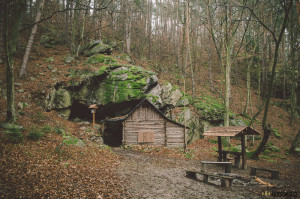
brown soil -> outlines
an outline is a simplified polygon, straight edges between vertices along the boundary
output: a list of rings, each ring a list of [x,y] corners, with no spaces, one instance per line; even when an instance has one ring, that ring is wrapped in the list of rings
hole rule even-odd
[[[287,192],[294,194],[299,194],[299,187],[287,183],[284,179],[274,180],[267,178],[259,178],[277,187],[267,187],[259,184],[258,182],[248,175],[250,171],[248,169],[244,171],[240,169],[233,168],[232,171],[237,177],[233,182],[232,189],[224,188],[220,186],[220,179],[210,179],[208,183],[203,183],[201,175],[197,175],[197,179],[186,178],[186,170],[204,170],[215,174],[224,173],[224,168],[212,166],[202,166],[199,160],[188,160],[172,158],[168,158],[160,156],[155,156],[145,153],[120,149],[114,149],[114,151],[122,157],[122,162],[117,173],[127,182],[127,189],[133,198],[147,198],[151,199],[162,198],[168,199],[175,198],[193,199],[200,198],[261,198],[262,194],[268,191],[273,194]]]

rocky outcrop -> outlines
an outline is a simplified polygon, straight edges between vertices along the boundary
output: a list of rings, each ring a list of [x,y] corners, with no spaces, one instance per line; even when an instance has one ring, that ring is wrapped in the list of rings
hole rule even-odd
[[[154,104],[158,108],[175,107],[181,99],[182,95],[179,89],[175,88],[169,83],[162,85],[159,84],[157,74],[151,71],[146,70],[141,67],[130,65],[121,65],[111,58],[103,55],[96,55],[89,58],[87,62],[96,65],[100,63],[104,63],[108,65],[103,65],[96,70],[89,69],[77,71],[70,71],[69,75],[72,80],[68,82],[60,82],[55,85],[49,93],[45,101],[45,106],[47,110],[55,109],[65,118],[69,117],[71,113],[70,108],[74,102],[87,106],[91,104],[97,104],[101,106],[120,103],[127,101],[142,99],[146,98]]]
[[[79,52],[85,56],[91,56],[97,54],[105,54],[110,55],[112,51],[112,46],[106,44],[99,40],[91,40],[90,42],[82,47]]]

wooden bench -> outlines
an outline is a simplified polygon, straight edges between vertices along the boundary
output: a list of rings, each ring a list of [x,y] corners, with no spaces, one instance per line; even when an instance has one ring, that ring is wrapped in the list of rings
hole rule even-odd
[[[278,179],[279,177],[279,171],[277,170],[263,168],[253,167],[251,165],[250,170],[251,168],[250,173],[251,176],[256,176],[256,171],[259,170],[266,171],[271,173],[271,179]]]
[[[196,174],[200,174],[203,175],[203,182],[208,183],[208,178],[211,177],[220,178],[221,180],[221,187],[225,187],[231,189],[232,185],[232,184],[234,177],[220,175],[216,175],[211,173],[207,173],[202,171],[186,171],[186,177],[192,178],[193,179],[197,179],[196,176]]]
[[[231,171],[232,163],[230,162],[219,162],[205,161],[201,161],[202,165],[207,164],[211,164],[220,165],[225,167],[225,173],[231,173]]]

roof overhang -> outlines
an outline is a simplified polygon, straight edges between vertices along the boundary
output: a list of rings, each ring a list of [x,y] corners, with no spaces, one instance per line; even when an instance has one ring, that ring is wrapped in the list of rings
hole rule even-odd
[[[203,136],[215,136],[230,137],[246,135],[261,135],[261,133],[260,133],[252,128],[253,127],[245,126],[228,126],[226,127],[214,127],[204,133]]]

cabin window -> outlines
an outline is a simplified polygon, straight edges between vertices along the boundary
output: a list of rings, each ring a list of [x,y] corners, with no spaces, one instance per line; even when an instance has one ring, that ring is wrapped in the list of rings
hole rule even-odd
[[[138,143],[153,143],[154,141],[154,132],[138,132]]]

